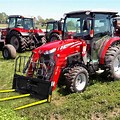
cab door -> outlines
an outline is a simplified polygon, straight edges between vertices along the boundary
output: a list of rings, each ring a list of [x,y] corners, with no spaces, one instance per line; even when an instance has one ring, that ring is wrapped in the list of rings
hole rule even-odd
[[[96,16],[95,14],[94,25],[94,35],[91,41],[91,57],[93,62],[98,62],[99,60],[99,54],[101,47],[102,49],[103,44],[108,38],[108,41],[111,35],[112,35],[111,32],[111,24],[110,17],[108,15],[102,14],[97,14]]]

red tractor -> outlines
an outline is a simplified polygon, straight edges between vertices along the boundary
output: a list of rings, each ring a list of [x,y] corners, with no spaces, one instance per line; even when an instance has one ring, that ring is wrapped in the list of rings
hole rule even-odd
[[[59,40],[48,43],[37,48],[33,50],[32,54],[27,63],[24,63],[26,59],[25,57],[18,57],[16,61],[15,72],[13,83],[13,89],[19,92],[23,93],[27,93],[36,98],[45,99],[49,102],[53,89],[54,91],[59,81],[60,82],[66,85],[68,89],[72,92],[83,92],[86,88],[89,82],[89,75],[95,74],[99,69],[103,70],[107,77],[111,79],[116,80],[120,79],[120,37],[114,35],[114,24],[113,19],[117,16],[117,12],[97,11],[78,11],[74,12],[67,13],[64,20],[63,31],[63,40]],[[73,33],[71,39],[68,39],[68,33],[72,31]],[[23,66],[21,64],[23,60]]]
[[[62,38],[62,30],[63,22],[61,20],[57,21],[55,20],[51,20],[53,21],[48,21],[46,24],[45,22],[46,26],[46,38],[48,42],[50,42],[56,40],[61,40]]]
[[[13,45],[18,52],[22,52],[26,50],[27,48],[32,49],[41,45],[45,42],[45,37],[43,36],[45,36],[44,32],[40,29],[35,28],[34,25],[34,20],[33,18],[25,17],[18,15],[12,15],[8,17],[8,28],[4,29],[1,30],[1,40],[4,40],[5,42],[5,44],[9,44]]]

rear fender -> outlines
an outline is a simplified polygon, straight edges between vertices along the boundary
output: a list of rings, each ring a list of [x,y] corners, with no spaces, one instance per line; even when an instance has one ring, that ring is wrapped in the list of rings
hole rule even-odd
[[[19,32],[18,33],[22,36],[29,36],[29,31],[27,30],[25,30],[21,28],[13,28],[15,29],[11,29],[9,32],[9,34],[13,31]]]
[[[45,36],[45,33],[40,29],[34,29],[34,34],[37,36]]]
[[[57,30],[53,30],[51,34],[55,33],[61,35],[62,35],[62,31]]]
[[[100,50],[98,55],[100,63],[100,64],[104,64],[104,61],[105,55],[107,51],[110,46],[117,42],[120,42],[120,37],[113,37],[115,38],[111,38],[107,40],[103,43],[103,45]]]

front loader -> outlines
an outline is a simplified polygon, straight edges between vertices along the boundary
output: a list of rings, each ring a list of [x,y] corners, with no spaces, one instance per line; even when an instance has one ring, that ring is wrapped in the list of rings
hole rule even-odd
[[[20,109],[41,103],[46,102],[50,102],[52,93],[55,89],[58,84],[66,85],[66,88],[71,92],[83,92],[88,85],[89,81],[89,76],[95,74],[99,69],[103,70],[106,75],[107,79],[120,80],[120,37],[114,34],[115,30],[115,26],[114,19],[117,15],[117,12],[103,11],[76,11],[74,12],[66,13],[65,16],[63,28],[63,40],[58,40],[48,43],[37,48],[32,51],[32,55],[28,59],[24,56],[21,56],[16,59],[15,70],[13,81],[13,90],[14,90],[23,94],[20,97],[29,96],[40,99],[41,101],[20,107],[15,110]],[[12,99],[11,97],[7,100]],[[1,101],[5,99],[0,99]]]

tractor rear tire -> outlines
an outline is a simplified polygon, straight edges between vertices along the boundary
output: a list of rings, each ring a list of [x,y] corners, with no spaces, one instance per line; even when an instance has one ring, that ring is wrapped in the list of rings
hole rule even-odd
[[[61,40],[61,38],[59,34],[56,33],[52,33],[54,34],[50,35],[49,41],[51,42],[57,40]]]
[[[77,92],[83,92],[86,88],[88,84],[89,78],[88,72],[84,67],[80,66],[76,66],[72,68],[71,68],[68,73],[65,74],[66,80],[66,87],[71,91],[69,92],[74,92],[72,93]]]
[[[108,76],[106,77],[113,80],[117,80],[120,79],[120,47],[118,46],[112,46],[114,47],[110,47],[107,52],[105,56],[105,74]]]
[[[26,49],[26,45],[25,40],[18,32],[14,31],[12,31],[9,36],[9,40],[11,40],[6,42],[14,46],[17,52],[24,52]]]
[[[2,50],[2,54],[4,59],[15,59],[16,57],[16,49],[14,48],[15,47],[9,44],[8,44],[4,46]]]

